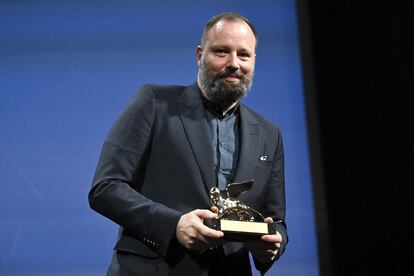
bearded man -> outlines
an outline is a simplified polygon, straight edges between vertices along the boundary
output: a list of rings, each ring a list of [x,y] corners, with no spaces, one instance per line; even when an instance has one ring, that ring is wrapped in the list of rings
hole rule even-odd
[[[198,72],[197,82],[190,86],[176,86],[144,85],[117,120],[105,139],[89,195],[90,207],[120,226],[119,236],[107,275],[252,275],[249,252],[253,255],[255,268],[264,274],[283,253],[288,241],[285,219],[284,154],[281,134],[278,128],[241,102],[252,86],[256,54],[257,36],[255,28],[247,18],[235,13],[223,13],[215,16],[205,25],[200,45],[196,49]],[[241,201],[263,214],[266,222],[279,221],[276,235],[263,235],[260,239],[243,242],[228,242],[221,231],[214,230],[204,225],[203,220],[217,216],[210,210],[209,191],[214,186],[222,188],[228,183],[245,181],[254,178],[254,185],[248,193],[243,194]]]

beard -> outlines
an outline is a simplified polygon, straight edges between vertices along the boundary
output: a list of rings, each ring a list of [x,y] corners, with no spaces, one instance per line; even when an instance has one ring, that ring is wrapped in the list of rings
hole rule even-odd
[[[201,89],[205,94],[206,98],[218,107],[223,111],[225,110],[234,103],[237,102],[247,95],[248,92],[251,88],[253,80],[253,72],[251,76],[247,76],[238,72],[226,68],[224,72],[212,73],[211,71],[205,63],[202,63],[199,70],[199,78]],[[234,76],[238,78],[240,82],[236,83],[230,82],[224,79],[229,76]]]

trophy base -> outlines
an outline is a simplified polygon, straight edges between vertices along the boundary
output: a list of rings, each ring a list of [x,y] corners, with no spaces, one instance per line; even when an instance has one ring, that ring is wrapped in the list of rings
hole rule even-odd
[[[243,242],[247,240],[258,239],[263,235],[272,234],[276,234],[276,222],[271,223],[251,221],[243,221],[223,219],[217,219],[205,219],[204,224],[210,228],[224,232],[224,238],[229,241]]]

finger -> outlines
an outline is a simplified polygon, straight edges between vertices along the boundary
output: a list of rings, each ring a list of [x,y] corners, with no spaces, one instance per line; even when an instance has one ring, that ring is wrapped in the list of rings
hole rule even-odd
[[[205,237],[216,239],[222,238],[224,235],[225,234],[221,231],[218,231],[210,228],[204,225],[205,224],[202,224],[198,225],[197,229],[200,234]]]
[[[252,253],[254,257],[262,262],[268,262],[274,260],[276,256],[277,252],[278,251],[266,250],[256,250],[252,252]]]
[[[218,238],[214,237],[214,238],[206,236],[204,236],[200,233],[197,233],[196,237],[193,238],[193,243],[191,246],[192,249],[198,250],[205,249],[213,247],[218,246],[224,243],[225,241],[224,237]]]
[[[211,209],[211,211],[216,214],[217,214],[219,210],[216,206],[212,206]]]
[[[280,243],[282,242],[282,238],[276,235],[264,235],[261,237],[261,241],[265,242],[266,243]]]
[[[272,223],[273,221],[274,220],[270,217],[266,217],[264,221],[264,222],[268,223]]]
[[[261,250],[256,250],[254,255],[257,256],[264,257],[268,257],[275,256],[276,255],[276,251],[275,250],[267,249],[263,249]]]
[[[207,244],[209,243],[207,238],[200,234],[198,236],[197,234],[196,242],[200,243],[201,242],[203,244]]]
[[[213,229],[207,228],[208,229],[203,228],[199,233],[205,237],[215,239],[219,239],[224,237],[224,233],[221,231],[211,230]]]
[[[203,209],[197,209],[192,212],[193,213],[198,216],[198,217],[203,219],[204,218],[215,218],[216,216],[216,214],[209,210]]]
[[[261,236],[261,240],[268,243],[280,243],[284,240],[282,240],[282,237],[277,231],[276,234],[270,235],[265,235]]]

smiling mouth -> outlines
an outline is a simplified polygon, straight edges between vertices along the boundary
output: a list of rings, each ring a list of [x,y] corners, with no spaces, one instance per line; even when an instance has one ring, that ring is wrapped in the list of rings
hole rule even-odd
[[[239,79],[238,77],[234,76],[227,76],[223,78],[226,80],[231,81],[235,81]]]
[[[233,82],[239,80],[240,78],[239,76],[235,75],[227,75],[220,77],[224,79],[227,81]]]

